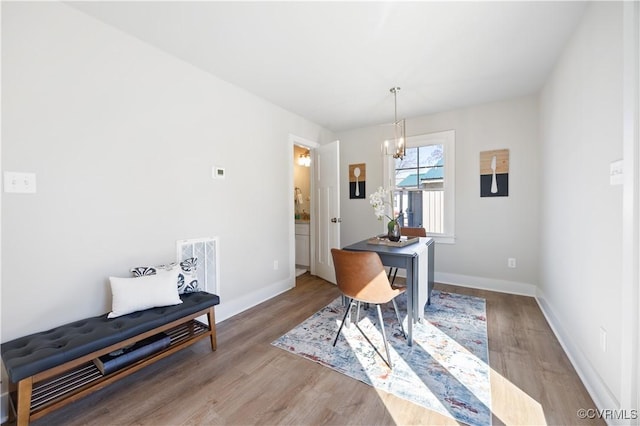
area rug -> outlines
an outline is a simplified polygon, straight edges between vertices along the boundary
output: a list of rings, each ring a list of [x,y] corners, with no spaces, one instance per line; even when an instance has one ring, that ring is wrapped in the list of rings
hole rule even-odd
[[[397,320],[391,303],[382,306],[386,334],[389,342],[393,366],[393,371],[388,367],[353,324],[344,327],[335,348],[332,344],[345,311],[340,297],[271,344],[330,368],[362,382],[470,425],[491,425],[490,370],[488,356],[485,299],[433,290],[432,303],[425,308],[425,321],[414,325],[413,333],[414,345],[408,347]],[[362,309],[359,325],[384,355],[384,346],[378,324],[376,309],[372,306],[369,310]],[[406,298],[403,294],[397,300],[406,327]],[[355,307],[351,318],[355,321]]]

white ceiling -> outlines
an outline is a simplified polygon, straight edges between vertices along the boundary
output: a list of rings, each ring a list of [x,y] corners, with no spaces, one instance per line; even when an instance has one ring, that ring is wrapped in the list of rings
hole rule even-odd
[[[579,2],[226,2],[111,1],[67,3],[96,18],[286,109],[334,131],[393,122],[393,96],[388,90],[394,86],[402,87],[398,97],[398,116],[408,118],[538,92],[584,12],[586,3]]]

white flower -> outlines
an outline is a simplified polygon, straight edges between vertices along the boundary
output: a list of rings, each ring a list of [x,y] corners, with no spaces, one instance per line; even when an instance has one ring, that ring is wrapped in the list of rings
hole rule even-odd
[[[394,220],[385,213],[385,204],[389,202],[384,201],[390,193],[382,187],[379,187],[377,191],[371,194],[369,198],[370,202],[374,209],[374,213],[379,221],[386,217],[391,220]],[[393,208],[393,203],[388,204]],[[391,198],[388,199],[391,200]]]

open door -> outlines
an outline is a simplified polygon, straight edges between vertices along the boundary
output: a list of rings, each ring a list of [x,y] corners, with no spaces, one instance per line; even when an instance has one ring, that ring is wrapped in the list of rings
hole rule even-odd
[[[340,248],[340,198],[339,175],[339,140],[329,144],[321,145],[316,151],[315,186],[318,209],[317,219],[316,258],[316,275],[332,283],[336,284],[335,273],[331,253],[331,248]]]

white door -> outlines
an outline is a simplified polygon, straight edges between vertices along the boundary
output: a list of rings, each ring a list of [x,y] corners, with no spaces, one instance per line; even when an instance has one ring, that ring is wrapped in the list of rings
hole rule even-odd
[[[316,174],[315,178],[316,198],[318,205],[318,219],[317,223],[318,233],[316,240],[316,275],[330,282],[336,283],[331,253],[331,248],[340,248],[340,204],[339,173],[339,140],[329,144],[321,145],[316,152]]]

